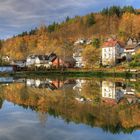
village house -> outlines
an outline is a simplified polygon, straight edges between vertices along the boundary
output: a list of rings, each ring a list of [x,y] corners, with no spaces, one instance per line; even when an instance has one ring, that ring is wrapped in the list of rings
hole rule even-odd
[[[73,58],[75,59],[76,63],[75,64],[75,68],[80,68],[85,67],[85,62],[83,60],[82,53],[83,49],[81,48],[77,49],[73,54]]]
[[[68,68],[74,68],[76,62],[74,58],[70,56],[65,56],[67,57],[57,57],[51,61],[52,63],[52,67],[57,68],[63,68],[61,67]]]
[[[111,38],[107,40],[107,42],[106,40],[102,46],[102,65],[106,66],[107,65],[111,65],[113,66],[120,62],[122,59],[122,53],[124,52],[124,48],[122,44],[118,41],[115,39]]]
[[[129,38],[127,41],[124,51],[124,54],[128,57],[136,54],[136,53],[140,48],[140,42],[137,42],[139,41],[135,38]]]
[[[31,55],[27,57],[26,62],[26,66],[29,67],[33,65],[37,67],[41,67],[42,66],[46,68],[50,68],[52,64],[52,62],[55,58],[56,60],[57,55],[56,57],[56,54],[52,53],[48,55]]]
[[[15,60],[10,63],[11,65],[16,67],[17,68],[25,68],[26,66],[26,60]]]
[[[2,61],[5,62],[10,62],[10,57],[6,55],[7,56],[2,56]]]
[[[74,42],[75,47],[77,45],[83,45],[87,42],[86,41],[85,39],[78,39],[78,40]]]
[[[85,66],[85,63],[83,62],[83,58],[81,54],[82,53],[73,53],[73,58],[74,58],[76,62],[75,67],[77,68],[81,68]]]
[[[78,40],[74,42],[74,46],[81,45],[91,45],[92,44],[92,40],[90,39],[78,39]]]

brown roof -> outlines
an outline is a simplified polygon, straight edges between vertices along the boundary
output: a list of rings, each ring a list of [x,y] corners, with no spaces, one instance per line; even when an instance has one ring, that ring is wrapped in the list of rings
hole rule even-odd
[[[135,49],[137,46],[135,45],[128,45],[124,48],[127,50]]]

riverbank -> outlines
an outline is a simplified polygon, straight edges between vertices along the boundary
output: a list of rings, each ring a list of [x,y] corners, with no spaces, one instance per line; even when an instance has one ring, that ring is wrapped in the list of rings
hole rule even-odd
[[[138,78],[140,77],[140,73],[135,73],[127,71],[123,72],[118,72],[102,71],[73,71],[69,70],[63,71],[54,70],[52,71],[20,71],[14,72],[4,73],[0,73],[0,76],[8,76],[21,77],[25,77],[40,76],[40,77],[43,76],[48,76],[46,77],[53,76],[58,76],[73,77],[120,77],[129,78],[133,77]]]

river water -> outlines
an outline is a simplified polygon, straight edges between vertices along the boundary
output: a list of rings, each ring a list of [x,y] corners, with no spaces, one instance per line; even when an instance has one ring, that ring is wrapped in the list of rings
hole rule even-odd
[[[106,78],[108,79],[88,78],[67,78],[61,77],[49,78],[45,77],[41,78],[33,77],[35,78],[27,78],[1,77],[0,80],[0,140],[139,140],[140,138],[140,81],[135,79],[121,79],[123,78],[116,79]]]

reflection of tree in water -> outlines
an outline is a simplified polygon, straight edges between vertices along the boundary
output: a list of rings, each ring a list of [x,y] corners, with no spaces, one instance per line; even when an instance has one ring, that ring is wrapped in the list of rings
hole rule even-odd
[[[140,105],[138,104],[128,105],[128,103],[124,101],[121,102],[121,104],[117,104],[113,106],[109,104],[102,102],[101,103],[100,96],[101,96],[100,91],[100,81],[94,79],[86,82],[82,88],[80,95],[86,98],[89,98],[94,99],[90,102],[79,102],[75,100],[75,96],[76,94],[74,90],[72,90],[73,85],[69,83],[65,83],[63,89],[59,88],[61,89],[54,91],[50,91],[47,89],[40,89],[29,87],[25,87],[21,85],[20,86],[15,84],[7,86],[3,89],[3,92],[0,91],[1,95],[0,96],[2,99],[6,99],[12,102],[21,106],[26,109],[29,108],[36,111],[39,115],[39,119],[42,125],[45,126],[47,119],[47,114],[57,117],[61,116],[61,117],[64,121],[68,123],[70,122],[81,123],[89,125],[92,127],[98,127],[102,128],[105,132],[110,132],[114,134],[121,133],[121,132],[126,133],[132,133],[136,128],[137,130],[137,126],[140,126],[139,119],[140,119],[139,115],[139,111]],[[4,100],[1,100],[1,105],[3,101]]]
[[[25,101],[29,99],[29,94],[27,88],[23,87],[22,87],[20,92],[20,96],[21,100]]]
[[[1,109],[4,101],[1,97],[0,100],[0,109]]]
[[[41,124],[44,128],[46,126],[47,118],[47,113],[43,112],[38,112],[38,116]]]
[[[129,134],[127,133],[131,134],[136,128],[136,127],[125,128],[120,124],[122,123],[119,123],[115,125],[105,125],[100,127],[104,130],[103,131],[107,132],[111,132],[113,134],[120,134],[122,132],[126,134]]]

